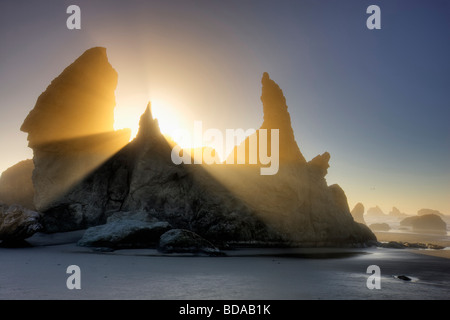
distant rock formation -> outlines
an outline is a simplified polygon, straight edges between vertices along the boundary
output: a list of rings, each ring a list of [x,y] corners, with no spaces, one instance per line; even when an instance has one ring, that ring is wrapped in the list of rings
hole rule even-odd
[[[40,217],[39,213],[26,209],[19,205],[13,205],[9,206],[4,204],[0,204],[0,240],[2,240],[10,243],[20,241],[29,238],[35,233],[41,230],[42,226],[39,221]]]
[[[359,223],[366,224],[364,219],[364,215],[365,209],[362,203],[357,203],[353,209],[352,208],[351,215],[352,215],[354,220]]]
[[[2,173],[0,179],[0,201],[9,205],[17,204],[31,210],[35,210],[34,201],[34,189],[32,179],[32,173],[34,169],[33,160],[29,159],[20,162],[9,168]]]
[[[391,229],[389,225],[390,224],[384,223],[372,223],[374,224],[370,224],[369,227],[372,231],[389,231]]]
[[[392,211],[389,212],[389,216],[396,217],[404,217],[408,216],[406,213],[402,213],[398,208],[394,207],[393,206]]]
[[[412,216],[410,217],[404,218],[404,219],[400,221],[400,225],[404,227],[412,227],[412,223],[416,218],[417,220],[417,216]]]
[[[66,144],[68,138],[51,149],[53,153],[43,157],[41,152],[49,143],[38,143],[39,130],[33,130],[32,120],[26,120],[23,129],[29,133],[30,145],[34,149],[36,170],[33,176],[39,207],[43,212],[42,221],[47,232],[76,230],[106,223],[110,217],[137,215],[144,221],[156,220],[169,223],[173,228],[188,230],[215,244],[225,243],[259,243],[265,245],[277,243],[311,246],[333,246],[354,244],[376,239],[373,233],[365,226],[354,222],[349,210],[345,193],[338,185],[327,186],[325,178],[329,164],[330,155],[326,152],[307,162],[296,145],[285,98],[281,90],[266,72],[262,79],[262,99],[264,112],[264,121],[260,129],[279,129],[280,165],[277,175],[260,175],[261,163],[253,165],[175,165],[171,159],[171,147],[159,130],[158,121],[152,117],[150,104],[141,118],[139,132],[135,139],[103,163],[85,174],[83,179],[65,188],[61,187],[65,172],[76,164],[85,166],[83,161],[85,152],[80,143],[78,148]],[[72,70],[84,69],[86,58],[79,58],[74,64],[77,68],[69,68],[46,90],[58,96],[57,86],[52,85],[72,76]],[[85,72],[88,84],[91,70],[96,70],[96,77],[111,77],[110,66],[99,70],[87,63],[91,68]],[[99,56],[99,63],[106,66],[107,60],[104,50],[92,49],[82,56]],[[101,98],[93,99],[99,92],[90,87],[86,105],[94,109]],[[58,186],[63,192],[52,198],[44,192],[53,186],[46,180],[50,176],[55,180],[54,187]],[[81,95],[77,90],[88,90],[82,86],[73,88],[75,97]],[[112,81],[107,81],[107,92],[113,92]],[[113,110],[112,100],[107,98],[109,108],[104,112]],[[64,99],[73,100],[69,94],[63,94]],[[34,110],[41,109],[39,100]],[[96,118],[97,114],[82,110]],[[64,120],[49,118],[55,121]]]
[[[369,217],[386,217],[386,216],[379,206],[375,206],[377,207],[372,207],[367,210],[366,216]]]
[[[426,214],[421,216],[415,216],[406,218],[399,222],[401,226],[408,226],[412,227],[413,231],[424,233],[429,233],[447,234],[447,226],[445,222],[441,217],[435,214]]]
[[[418,209],[417,215],[421,216],[424,215],[433,214],[438,215],[442,217],[446,217],[444,216],[446,215],[437,210],[431,209],[420,209],[419,211]]]
[[[35,189],[34,205],[40,212],[53,207],[60,197],[89,173],[94,170],[121,148],[129,142],[130,130],[114,131],[114,123],[115,91],[118,79],[117,73],[108,62],[105,48],[96,47],[88,50],[62,72],[39,97],[34,108],[23,122],[21,130],[28,133],[29,147],[33,149],[34,155],[33,159],[35,167],[33,174],[33,182]]]

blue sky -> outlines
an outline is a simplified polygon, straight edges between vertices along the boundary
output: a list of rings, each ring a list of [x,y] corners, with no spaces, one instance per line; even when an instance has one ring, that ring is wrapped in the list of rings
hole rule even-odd
[[[387,213],[394,205],[404,212],[413,214],[422,208],[432,208],[450,214],[450,132],[448,124],[450,117],[450,1],[363,1],[359,0],[281,1],[252,0],[240,1],[132,1],[24,1],[1,0],[0,5],[0,125],[1,171],[23,159],[32,157],[32,152],[27,148],[26,134],[18,132],[23,120],[34,105],[38,96],[61,71],[87,49],[94,46],[105,46],[111,63],[119,74],[119,83],[116,93],[118,126],[135,126],[149,99],[155,100],[155,115],[191,129],[195,120],[202,120],[205,128],[258,128],[262,122],[262,107],[260,101],[261,77],[266,70],[285,92],[297,142],[307,160],[328,150],[331,155],[328,184],[339,183],[346,192],[350,207],[360,201],[367,207],[378,205]],[[66,8],[71,4],[80,5],[82,30],[67,30],[66,25]],[[366,8],[373,3],[381,8],[381,30],[367,30],[366,25]]]

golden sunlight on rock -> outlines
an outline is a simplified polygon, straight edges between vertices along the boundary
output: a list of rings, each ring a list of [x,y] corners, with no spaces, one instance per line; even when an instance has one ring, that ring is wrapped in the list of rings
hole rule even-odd
[[[33,174],[33,182],[35,189],[35,205],[38,210],[45,210],[52,202],[60,197],[78,182],[121,148],[128,142],[130,134],[129,130],[113,131],[115,99],[114,93],[117,83],[117,74],[108,61],[105,48],[96,47],[88,50],[58,76],[39,97],[34,108],[29,114],[20,129],[28,134],[29,147],[33,149],[35,168]]]

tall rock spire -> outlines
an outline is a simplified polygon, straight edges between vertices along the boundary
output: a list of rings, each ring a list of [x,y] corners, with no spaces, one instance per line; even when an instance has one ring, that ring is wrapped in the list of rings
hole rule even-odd
[[[261,100],[263,104],[263,123],[259,129],[263,129],[267,130],[267,145],[269,150],[271,143],[271,135],[270,130],[275,129],[279,130],[279,161],[280,165],[287,164],[306,164],[306,161],[299,149],[295,139],[293,130],[291,124],[291,120],[285,98],[282,91],[275,81],[271,80],[268,73],[264,72],[261,82],[262,88]],[[246,158],[242,162],[249,164],[249,146],[250,136],[247,139],[234,149],[233,153],[229,155],[228,159],[234,158],[234,163],[238,163],[239,154],[244,154]],[[258,142],[258,151],[259,149],[259,140],[260,136],[259,131],[256,131]]]
[[[145,112],[141,116],[139,123],[139,130],[137,135],[137,139],[142,140],[142,139],[146,140],[159,138],[159,140],[162,136],[160,130],[158,120],[153,118],[151,107],[151,102],[148,102]]]
[[[291,124],[291,119],[283,92],[275,81],[271,80],[268,73],[264,72],[261,82],[262,84],[262,89],[261,100],[263,104],[264,120],[260,129],[279,129],[279,147],[280,163],[295,162],[305,163],[306,161],[299,149],[299,148],[295,140],[294,133]]]

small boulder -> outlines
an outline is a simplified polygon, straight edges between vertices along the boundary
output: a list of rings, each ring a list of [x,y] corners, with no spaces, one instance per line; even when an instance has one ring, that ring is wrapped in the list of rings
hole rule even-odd
[[[197,234],[191,231],[183,229],[173,229],[168,231],[161,236],[158,250],[164,253],[202,253],[213,256],[223,255],[220,250],[211,243]]]
[[[160,236],[172,228],[168,222],[144,222],[136,220],[118,220],[106,224],[93,227],[86,230],[82,238],[78,242],[78,246],[93,247],[104,247],[116,249],[133,248],[144,248],[155,247],[158,243]]]

